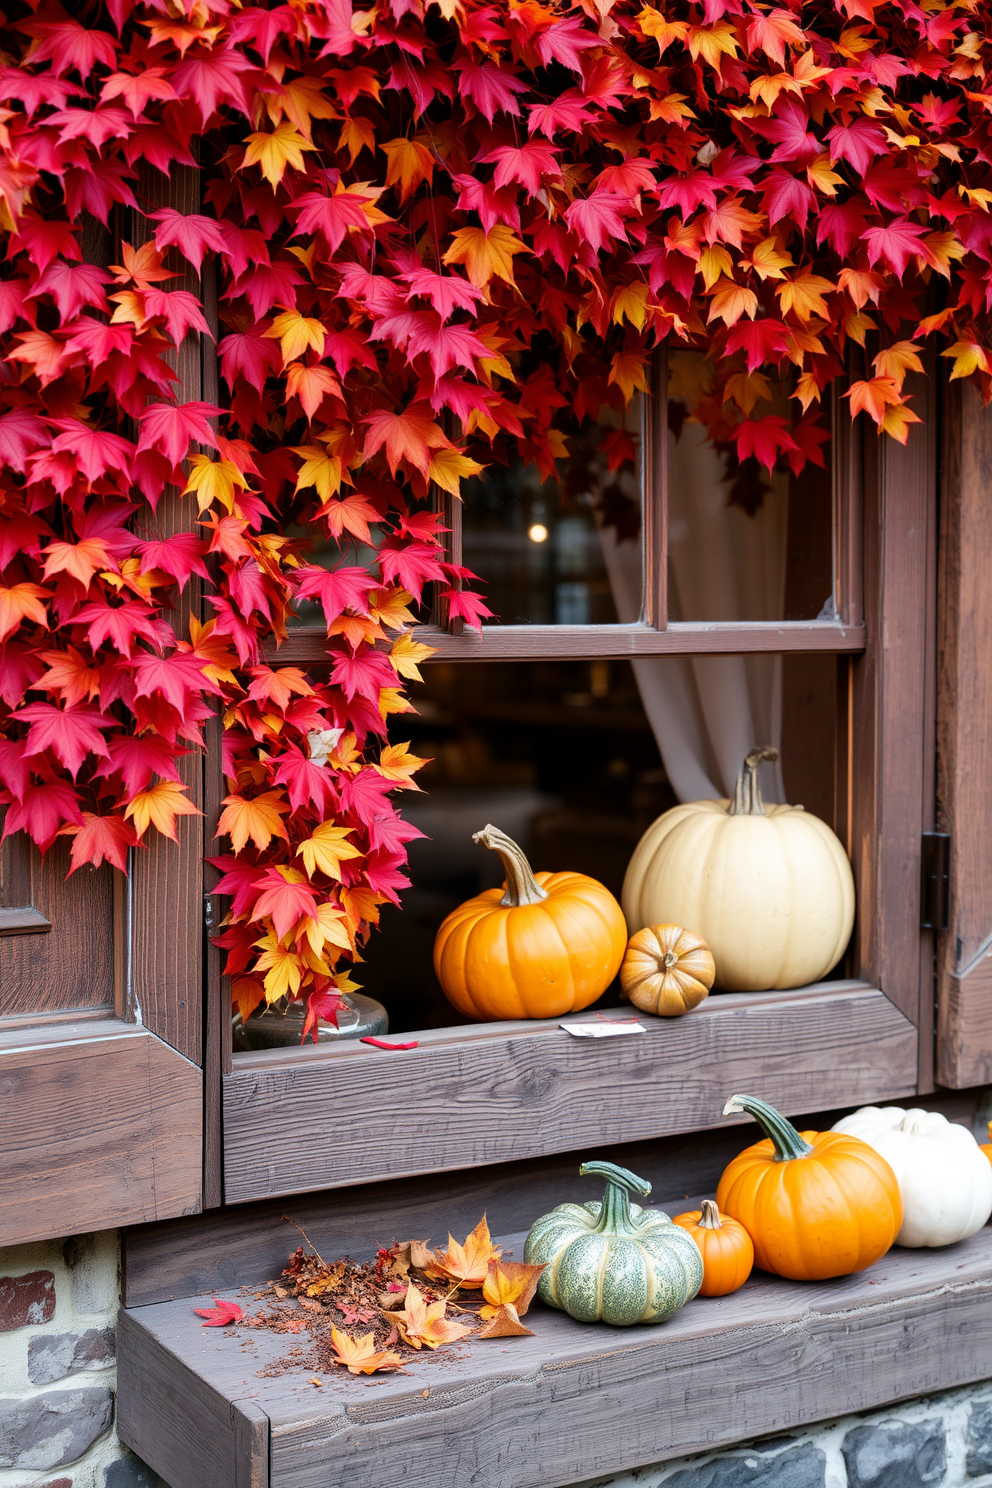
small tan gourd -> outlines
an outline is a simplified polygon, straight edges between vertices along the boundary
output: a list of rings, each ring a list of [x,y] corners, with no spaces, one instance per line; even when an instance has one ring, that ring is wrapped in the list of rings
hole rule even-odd
[[[630,938],[620,972],[622,991],[636,1007],[645,1012],[666,1017],[679,1016],[693,1009],[707,996],[715,977],[714,959],[706,943],[677,924],[648,926]]]

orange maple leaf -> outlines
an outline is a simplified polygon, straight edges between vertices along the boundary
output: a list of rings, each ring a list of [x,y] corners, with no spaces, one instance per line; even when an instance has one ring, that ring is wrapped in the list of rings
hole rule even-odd
[[[504,1260],[490,1261],[483,1289],[485,1303],[479,1314],[482,1319],[491,1319],[503,1308],[511,1304],[518,1317],[526,1314],[535,1293],[539,1278],[546,1266]]]
[[[343,1366],[353,1375],[371,1374],[381,1371],[403,1370],[402,1359],[392,1351],[376,1351],[374,1335],[370,1333],[359,1338],[354,1338],[336,1328],[332,1328],[331,1343],[334,1354],[334,1363]]]
[[[217,837],[229,833],[235,853],[239,853],[250,838],[260,851],[265,849],[273,836],[287,840],[286,830],[280,818],[289,811],[289,804],[275,791],[267,791],[250,800],[237,794],[225,796],[222,803],[225,807],[218,824]]]
[[[500,1258],[503,1250],[493,1246],[485,1214],[463,1245],[456,1242],[449,1232],[448,1250],[442,1252],[436,1249],[428,1270],[428,1274],[455,1282],[459,1287],[470,1288],[482,1287],[487,1277],[490,1262]]]
[[[446,1318],[446,1303],[443,1299],[427,1304],[423,1294],[412,1281],[407,1287],[404,1309],[390,1312],[390,1319],[394,1321],[404,1341],[418,1350],[423,1346],[433,1350],[447,1343],[454,1342],[470,1333],[471,1329],[465,1325]]]
[[[365,418],[365,422],[369,427],[363,453],[367,459],[384,446],[390,471],[394,477],[401,461],[406,461],[426,476],[430,463],[430,449],[447,448],[450,442],[435,422],[426,403],[414,403],[398,414],[384,409],[376,410]]]
[[[133,820],[139,840],[143,837],[149,826],[153,825],[159,832],[175,841],[176,837],[175,821],[177,816],[199,815],[203,814],[182,793],[188,788],[172,781],[162,779],[134,796],[125,808],[125,817]]]

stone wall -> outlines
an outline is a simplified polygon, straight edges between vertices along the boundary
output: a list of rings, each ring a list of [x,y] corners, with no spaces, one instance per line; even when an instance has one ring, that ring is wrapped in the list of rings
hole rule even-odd
[[[114,1427],[115,1386],[115,1326],[119,1297],[119,1245],[117,1232],[106,1232],[0,1250],[0,1488],[159,1488],[161,1480],[119,1443]]]
[[[582,1488],[992,1488],[992,1386],[992,1381],[866,1415],[845,1417],[792,1435],[741,1446],[725,1452],[698,1456],[587,1482]]]

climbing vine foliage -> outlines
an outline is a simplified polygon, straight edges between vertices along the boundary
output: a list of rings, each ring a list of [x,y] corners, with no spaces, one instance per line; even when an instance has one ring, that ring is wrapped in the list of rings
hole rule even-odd
[[[219,861],[231,910],[222,937],[241,1014],[283,995],[309,999],[310,1019],[332,1012],[379,907],[404,887],[405,843],[418,834],[393,808],[420,763],[401,742],[404,687],[428,652],[410,627],[430,612],[475,626],[488,612],[469,575],[448,560],[443,513],[464,480],[490,463],[520,458],[551,474],[584,424],[605,418],[607,456],[615,469],[637,453],[618,414],[648,383],[653,354],[665,344],[700,417],[741,462],[823,464],[825,390],[847,365],[849,410],[902,442],[917,419],[908,388],[928,349],[991,393],[992,220],[991,8],[980,0],[834,0],[773,5],[750,0],[559,0],[300,0],[263,5],[224,0],[9,1],[0,33],[0,695],[0,777],[6,834],[25,832],[45,851],[60,834],[71,837],[72,868],[126,860],[195,809],[179,774],[183,753],[202,750],[207,719],[222,715],[226,782]],[[327,663],[308,672],[279,662],[278,643],[300,605],[326,622]]]

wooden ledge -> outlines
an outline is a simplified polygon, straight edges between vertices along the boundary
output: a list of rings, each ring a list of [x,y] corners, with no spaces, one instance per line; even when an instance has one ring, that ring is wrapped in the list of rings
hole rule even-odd
[[[415,1051],[386,1052],[359,1043],[238,1055],[224,1089],[225,1200],[233,1203],[512,1160],[525,1150],[532,1157],[589,1146],[624,1143],[729,1124],[721,1110],[729,1093],[755,1089],[786,1113],[887,1101],[916,1092],[917,1032],[880,990],[848,980],[782,993],[714,995],[688,1016],[670,1021],[644,1017],[645,1034],[600,1040],[573,1038],[553,1020],[480,1025],[424,1032]],[[604,1016],[629,1018],[629,1006]],[[597,1022],[588,1012],[567,1021]]]
[[[415,1361],[406,1373],[366,1382],[336,1371],[315,1388],[310,1367],[268,1377],[264,1372],[305,1340],[288,1334],[202,1329],[193,1309],[211,1299],[188,1299],[121,1312],[119,1335],[119,1433],[174,1488],[365,1488],[550,1488],[673,1458],[986,1378],[992,1353],[992,1227],[970,1240],[942,1251],[893,1251],[866,1274],[819,1284],[792,1283],[757,1274],[732,1298],[697,1299],[664,1326],[623,1329],[583,1325],[536,1304],[528,1318],[536,1337],[462,1345]],[[503,1238],[519,1258],[523,1235]]]
[[[14,1027],[0,1031],[0,1238],[7,1245],[193,1213],[200,1208],[202,1161],[202,1078],[200,1070],[145,1028],[109,1018]]]

